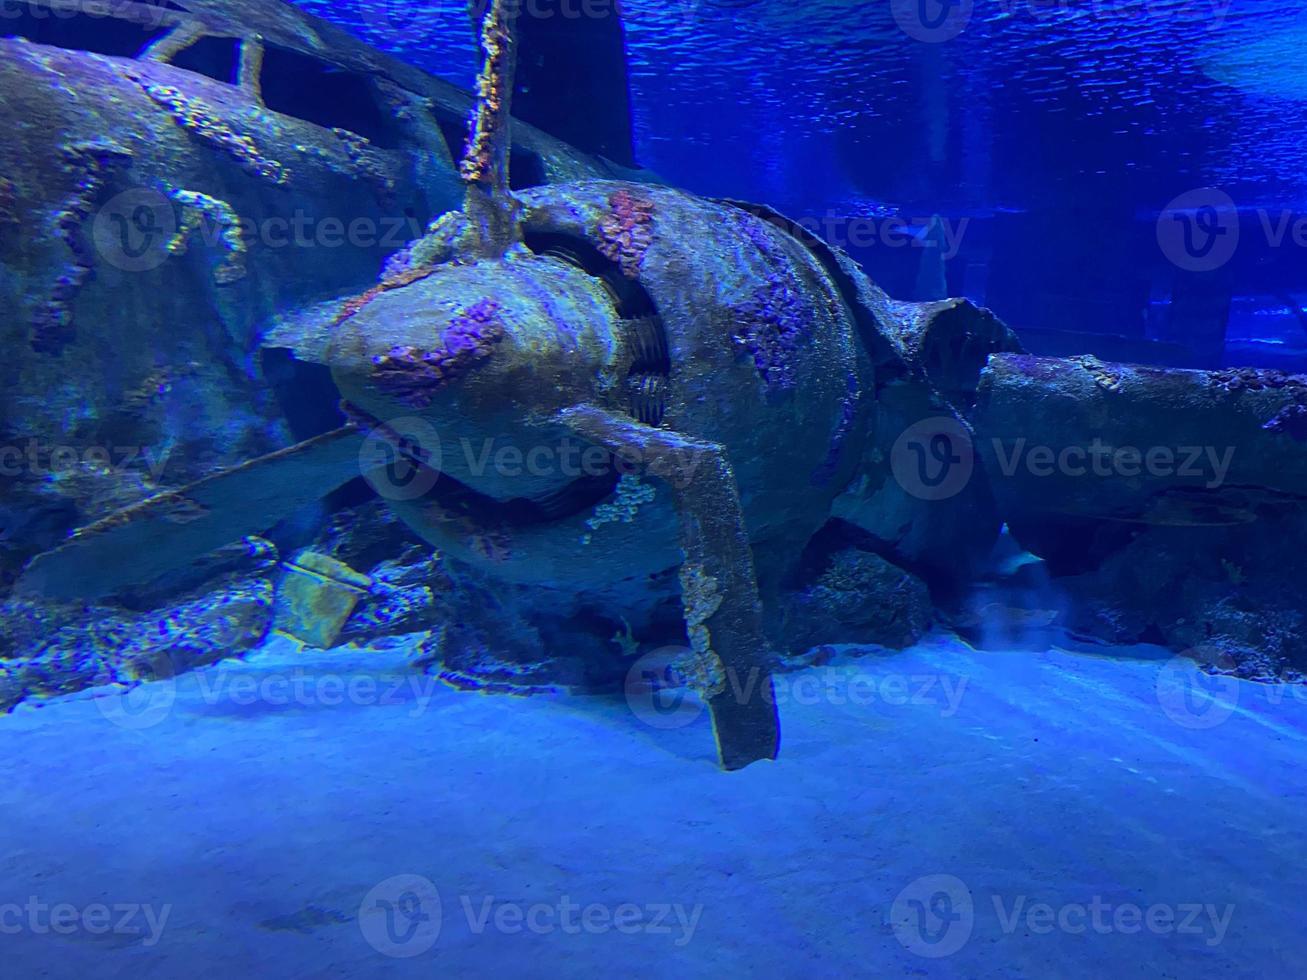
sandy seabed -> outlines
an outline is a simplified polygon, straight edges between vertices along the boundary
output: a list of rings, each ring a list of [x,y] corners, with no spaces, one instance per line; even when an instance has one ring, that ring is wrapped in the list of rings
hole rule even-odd
[[[251,657],[122,694],[101,691],[0,717],[0,973],[17,978],[452,977],[884,977],[1300,977],[1307,946],[1307,691],[1207,678],[1153,650],[1115,658],[1081,652],[980,652],[942,635],[902,653],[880,652],[778,679],[784,743],[780,760],[728,775],[716,770],[709,718],[693,702],[659,712],[621,697],[508,698],[461,693],[407,669],[406,647],[306,653],[280,637]]]

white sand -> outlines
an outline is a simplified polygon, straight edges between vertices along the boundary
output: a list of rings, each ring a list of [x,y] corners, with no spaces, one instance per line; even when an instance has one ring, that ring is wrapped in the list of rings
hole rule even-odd
[[[912,650],[794,676],[782,681],[782,761],[727,775],[716,770],[707,716],[665,731],[639,723],[623,699],[518,699],[460,694],[420,677],[393,696],[387,680],[340,696],[331,679],[392,677],[407,684],[402,649],[304,655],[278,640],[254,658],[141,689],[130,698],[80,697],[0,717],[0,976],[73,978],[765,976],[1284,977],[1302,975],[1307,929],[1302,903],[1307,843],[1307,693],[1218,682],[1217,701],[1186,699],[1167,660],[1112,660],[1069,653],[981,653],[941,637]],[[428,913],[426,924],[396,913],[392,946],[381,902]]]

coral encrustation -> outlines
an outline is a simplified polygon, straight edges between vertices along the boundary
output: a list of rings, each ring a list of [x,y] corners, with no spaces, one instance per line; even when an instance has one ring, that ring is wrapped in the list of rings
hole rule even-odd
[[[492,184],[497,180],[496,168],[503,165],[504,119],[512,93],[513,75],[513,39],[510,20],[517,15],[509,9],[510,5],[496,0],[487,13],[482,32],[482,45],[486,56],[477,85],[479,98],[473,119],[470,142],[467,153],[460,166],[462,180],[472,184]]]
[[[601,240],[600,251],[606,258],[618,264],[625,277],[637,279],[647,251],[653,242],[654,203],[626,189],[619,189],[608,198],[609,212],[600,220],[599,231]]]
[[[387,354],[374,358],[374,381],[379,388],[414,408],[426,408],[440,389],[468,373],[474,366],[490,356],[494,347],[504,339],[505,329],[499,317],[500,304],[488,299],[482,299],[456,316],[442,334],[443,348],[424,352],[412,347],[396,347]]]
[[[278,161],[264,158],[250,136],[234,131],[226,125],[215,110],[201,98],[185,94],[175,87],[137,80],[144,90],[156,103],[170,114],[178,125],[193,133],[203,141],[220,149],[235,159],[248,173],[277,185],[289,184],[290,174]]]
[[[188,250],[192,237],[198,235],[205,244],[219,244],[225,253],[225,257],[213,271],[214,281],[220,285],[229,285],[243,279],[247,274],[245,260],[247,249],[241,233],[241,221],[229,203],[199,192],[173,188],[168,195],[182,208],[182,217],[176,233],[166,246],[170,255],[184,255]]]
[[[75,339],[73,304],[80,289],[95,276],[95,252],[85,235],[84,227],[94,212],[96,203],[114,171],[131,165],[131,154],[116,146],[97,144],[79,144],[63,148],[65,168],[76,177],[73,193],[56,216],[56,234],[65,244],[72,256],[71,261],[57,279],[47,303],[37,313],[32,331],[31,346],[37,353],[58,354]]]
[[[1246,391],[1278,390],[1287,389],[1297,392],[1307,391],[1307,384],[1301,378],[1285,374],[1275,370],[1250,368],[1226,368],[1208,373],[1211,383],[1220,390],[1232,393]]]
[[[794,373],[796,356],[803,344],[805,334],[802,302],[795,290],[775,274],[758,286],[749,300],[736,310],[740,324],[738,333],[733,338],[737,345],[748,351],[759,374],[768,387],[784,390],[792,389],[798,383]]]

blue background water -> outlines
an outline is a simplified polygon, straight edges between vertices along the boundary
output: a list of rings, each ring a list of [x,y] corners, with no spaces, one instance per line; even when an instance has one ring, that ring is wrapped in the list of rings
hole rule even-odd
[[[1178,342],[1199,351],[1214,344],[1212,320],[1229,327],[1224,360],[1261,361],[1275,355],[1289,368],[1307,339],[1303,326],[1305,249],[1272,232],[1305,214],[1307,72],[1301,68],[1307,13],[1291,0],[1010,0],[964,2],[944,41],[923,42],[911,4],[841,0],[628,0],[622,5],[627,25],[638,157],[669,180],[696,191],[766,201],[798,217],[839,229],[851,219],[869,219],[876,244],[850,248],[891,292],[907,298],[917,293],[919,250],[884,245],[885,217],[905,216],[919,232],[932,213],[966,225],[947,271],[949,291],[984,301],[1020,328],[1087,331]],[[301,7],[341,24],[388,51],[463,85],[471,82],[476,58],[463,0],[298,0]],[[1213,185],[1231,196],[1244,231],[1237,255],[1198,284],[1180,275],[1157,244],[1156,221],[1178,195]]]
[[[623,700],[467,697],[411,673],[407,646],[310,654],[277,637],[253,655],[118,695],[24,706],[2,727],[5,902],[144,903],[169,913],[158,947],[129,935],[6,935],[6,975],[225,978],[233,976],[665,976],[1087,976],[1292,976],[1301,971],[1301,887],[1307,705],[1299,690],[1203,676],[1187,661],[971,650],[949,637],[787,680],[783,761],[725,777],[715,770],[706,714],[671,732],[634,725]],[[927,45],[903,32],[887,3],[628,1],[638,149],[644,163],[691,190],[765,200],[801,218],[944,215],[973,222],[948,270],[950,287],[985,300],[1026,331],[1069,326],[1196,344],[1203,297],[1230,306],[1228,355],[1239,358],[1299,344],[1303,249],[1257,241],[1258,208],[1278,216],[1303,210],[1301,140],[1307,74],[1296,69],[1307,28],[1288,3],[1236,3],[1222,20],[1190,7],[1079,4],[1076,10],[981,5],[953,41]],[[681,903],[703,907],[698,933],[683,947],[662,936],[475,931],[459,900],[517,906],[565,897],[584,903]],[[469,83],[475,57],[461,2],[302,3],[438,74]],[[1219,185],[1245,216],[1243,247],[1226,264],[1192,275],[1169,261],[1155,235],[1157,217],[1178,194]],[[1033,930],[1005,923],[1002,907],[1074,909],[1101,898],[1116,908],[1203,905],[1232,911],[1228,932]],[[433,876],[447,903],[439,946],[389,960],[367,925],[368,895],[411,872]],[[969,903],[952,957],[936,959],[895,908],[943,873]],[[872,245],[856,251],[897,295],[919,289],[913,251]],[[870,684],[870,699],[817,694],[846,671]],[[308,694],[290,701],[247,693],[303,676]],[[355,679],[382,680],[373,698],[339,695]],[[1183,295],[1192,319],[1171,315]],[[384,678],[406,679],[397,698]]]

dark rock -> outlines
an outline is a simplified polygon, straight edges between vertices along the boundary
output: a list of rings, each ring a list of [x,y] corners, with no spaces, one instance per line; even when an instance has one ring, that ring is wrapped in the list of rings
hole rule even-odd
[[[1307,530],[1307,517],[1294,515],[1231,527],[1150,527],[1092,572],[1054,580],[1068,594],[1071,627],[1077,632],[1113,643],[1161,642],[1177,652],[1184,652],[1222,671],[1257,680],[1293,680],[1307,674],[1307,638],[1303,631],[1307,601],[1307,581],[1286,571],[1300,565],[1300,548]]]
[[[930,626],[932,613],[929,592],[921,580],[874,553],[850,548],[836,553],[813,584],[789,597],[785,604],[781,632],[783,646],[789,651],[789,659],[806,663],[804,652],[824,644],[866,644],[902,649],[920,640]]]
[[[272,620],[273,584],[268,577],[231,577],[161,608],[142,613],[119,606],[82,607],[14,601],[0,603],[0,632],[6,639],[0,650],[0,710],[9,710],[26,699],[57,696],[111,683],[135,684],[141,681],[165,678],[247,652],[264,640]]]

